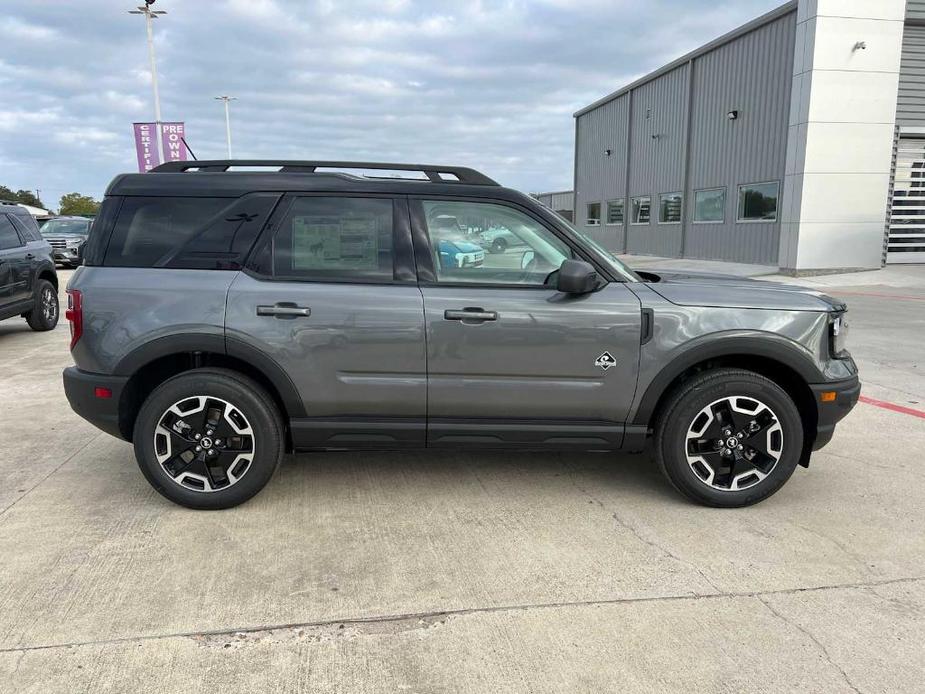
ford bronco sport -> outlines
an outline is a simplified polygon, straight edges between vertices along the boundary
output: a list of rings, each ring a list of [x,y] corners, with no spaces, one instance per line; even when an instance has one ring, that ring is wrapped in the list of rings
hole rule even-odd
[[[836,423],[855,405],[860,389],[856,366],[846,350],[845,304],[812,290],[722,276],[635,272],[535,200],[462,167],[328,162],[228,160],[166,163],[147,174],[120,175],[112,182],[68,290],[73,366],[64,371],[66,394],[75,411],[105,431],[132,442],[143,476],[165,497],[191,508],[226,508],[242,503],[265,486],[286,451],[417,448],[641,451],[651,439],[655,459],[672,485],[699,503],[727,508],[755,503],[772,494],[831,437]],[[470,264],[442,252],[443,234],[459,235],[459,229],[507,229],[520,243]],[[417,179],[386,177],[386,171],[416,172]]]

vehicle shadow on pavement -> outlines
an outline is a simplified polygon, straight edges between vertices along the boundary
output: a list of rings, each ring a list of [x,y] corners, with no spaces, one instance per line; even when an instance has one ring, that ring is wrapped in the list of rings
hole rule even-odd
[[[565,478],[582,493],[593,499],[598,494],[608,497],[619,496],[632,496],[686,503],[671,487],[661,474],[650,452],[632,455],[609,452],[542,452],[421,450],[399,452],[357,451],[303,453],[286,456],[275,479],[290,484],[339,484],[351,479],[360,469],[366,477],[377,477],[384,482],[399,474],[426,487],[438,484],[443,488],[467,484],[473,477],[504,486],[515,480],[521,490],[526,484],[537,489],[550,486],[550,479]]]

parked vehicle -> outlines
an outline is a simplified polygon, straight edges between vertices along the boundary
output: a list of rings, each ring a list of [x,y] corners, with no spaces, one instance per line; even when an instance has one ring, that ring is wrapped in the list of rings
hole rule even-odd
[[[846,349],[845,304],[811,289],[712,275],[633,272],[596,243],[529,196],[502,187],[479,172],[458,167],[330,162],[201,161],[165,163],[148,174],[119,175],[110,185],[86,247],[85,264],[74,273],[68,288],[73,366],[64,371],[65,392],[74,410],[103,430],[132,442],[141,471],[160,494],[191,508],[225,508],[244,502],[268,483],[285,450],[438,448],[641,451],[651,439],[658,465],[675,488],[700,503],[727,507],[750,505],[771,495],[832,436],[836,423],[855,405],[860,389],[856,366]],[[515,263],[463,264],[439,252],[441,220],[479,218],[514,232],[527,248]],[[330,168],[424,171],[428,181],[368,178]]]
[[[85,217],[73,216],[64,216],[51,219],[41,226],[40,232],[52,247],[55,262],[71,267],[77,267],[81,262],[81,251],[88,237],[92,220]]]
[[[478,233],[478,238],[480,245],[492,253],[499,254],[504,253],[510,248],[519,246],[523,247],[527,245],[510,230],[502,227],[494,227]]]
[[[52,330],[56,325],[59,317],[58,282],[50,246],[42,237],[35,221],[29,213],[20,206],[0,204],[0,321],[18,315],[25,318],[32,329],[38,331]]]

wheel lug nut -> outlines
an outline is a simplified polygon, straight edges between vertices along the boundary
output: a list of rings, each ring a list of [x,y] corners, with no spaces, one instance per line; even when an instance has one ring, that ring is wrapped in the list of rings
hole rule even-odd
[[[738,439],[742,439],[744,438],[744,434],[743,433],[740,433],[736,435]]]
[[[738,450],[743,450],[744,448],[745,447],[741,444],[740,443],[737,447]]]
[[[195,451],[200,452],[202,449],[202,447],[200,446],[196,446],[195,449]]]

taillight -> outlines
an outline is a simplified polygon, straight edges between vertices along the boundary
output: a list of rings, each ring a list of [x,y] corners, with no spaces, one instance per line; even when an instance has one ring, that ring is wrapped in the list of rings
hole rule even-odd
[[[69,321],[71,338],[70,345],[72,350],[82,335],[83,327],[82,296],[81,291],[74,289],[66,290],[68,301],[67,309],[65,313],[65,318]]]

